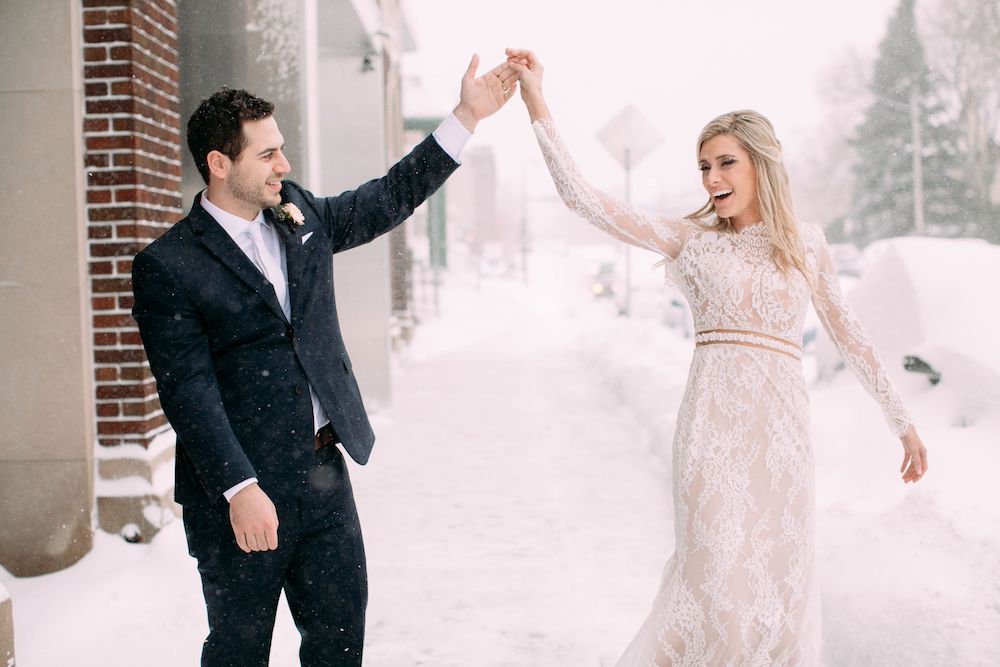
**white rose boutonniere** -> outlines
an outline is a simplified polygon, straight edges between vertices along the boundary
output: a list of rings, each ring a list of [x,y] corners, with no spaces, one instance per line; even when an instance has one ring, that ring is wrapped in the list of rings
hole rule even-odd
[[[304,216],[300,210],[295,204],[289,202],[278,206],[272,207],[272,212],[276,220],[284,223],[288,225],[290,230],[294,232],[295,228],[304,224]]]

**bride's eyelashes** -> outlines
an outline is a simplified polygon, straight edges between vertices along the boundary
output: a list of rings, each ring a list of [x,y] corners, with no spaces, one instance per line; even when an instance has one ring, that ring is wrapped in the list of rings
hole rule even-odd
[[[734,159],[726,159],[720,163],[720,167],[726,167],[730,166],[737,161]],[[710,165],[706,164],[707,163],[703,163],[699,166],[699,170],[703,172],[710,170]]]

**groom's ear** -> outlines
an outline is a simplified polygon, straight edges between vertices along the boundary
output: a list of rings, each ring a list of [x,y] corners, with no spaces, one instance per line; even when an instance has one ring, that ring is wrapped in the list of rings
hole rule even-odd
[[[232,164],[232,160],[223,153],[217,150],[212,150],[207,154],[206,159],[209,172],[217,178],[224,180],[228,177]]]

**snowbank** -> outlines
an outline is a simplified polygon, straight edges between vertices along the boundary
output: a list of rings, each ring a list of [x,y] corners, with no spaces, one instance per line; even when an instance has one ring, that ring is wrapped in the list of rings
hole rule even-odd
[[[914,375],[903,370],[903,359],[908,356],[917,356],[941,374],[941,393],[950,406],[949,420],[957,424],[970,424],[1000,405],[1000,347],[995,344],[995,332],[1000,322],[995,285],[1000,284],[1000,247],[979,240],[906,237],[886,240],[872,244],[864,253],[865,273],[847,295],[864,327],[884,358],[895,382],[910,384]],[[825,333],[821,333],[817,353],[821,374],[828,375],[840,361]]]

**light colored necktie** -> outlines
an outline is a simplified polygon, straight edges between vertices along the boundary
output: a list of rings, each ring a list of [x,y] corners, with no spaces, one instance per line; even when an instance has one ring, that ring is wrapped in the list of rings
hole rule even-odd
[[[265,231],[262,226],[268,223],[255,221],[248,224],[247,231],[252,241],[250,247],[251,259],[265,277],[273,286],[278,300],[287,319],[291,322],[290,305],[290,298],[287,285],[287,280],[282,270],[280,257],[274,257],[264,239]],[[311,384],[309,388],[313,411],[313,421],[314,431],[318,431],[321,427],[330,421]]]
[[[247,230],[252,241],[251,247],[253,256],[251,259],[264,276],[274,287],[277,299],[286,317],[290,319],[290,306],[287,296],[287,283],[282,273],[279,259],[274,257],[263,237],[263,231],[261,225],[267,223],[251,222],[248,226]]]

